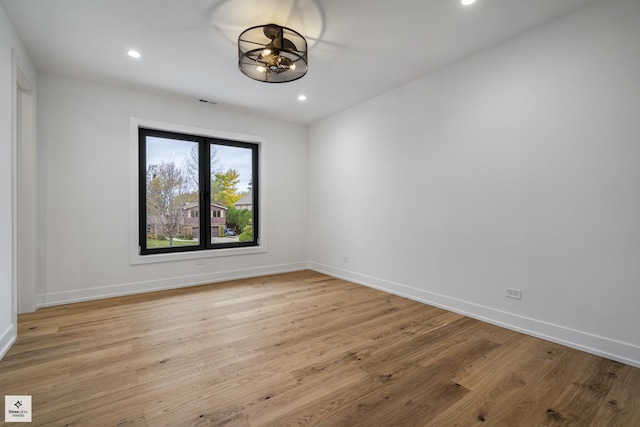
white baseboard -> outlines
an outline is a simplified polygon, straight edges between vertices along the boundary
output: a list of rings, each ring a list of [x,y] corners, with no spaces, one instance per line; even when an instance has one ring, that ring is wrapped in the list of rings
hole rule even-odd
[[[322,273],[438,307],[512,330],[553,342],[633,366],[640,367],[640,347],[558,325],[530,318],[415,288],[405,285],[313,262],[294,263],[170,278],[61,292],[38,295],[38,307],[42,307],[126,295],[192,286],[231,280],[310,269]],[[0,338],[0,358],[5,354],[16,339],[15,327],[10,327]]]
[[[44,307],[91,300],[149,292],[193,286],[219,282],[229,280],[249,278],[258,276],[303,270],[308,268],[308,262],[286,264],[209,273],[146,281],[128,283],[108,286],[42,294],[37,296],[37,307]]]
[[[12,324],[9,328],[0,335],[0,361],[4,357],[16,339],[17,335],[16,325]]]
[[[309,261],[309,269],[339,278],[445,309],[454,312],[489,323],[589,353],[640,368],[640,347],[584,332],[507,312],[434,293],[393,282]]]

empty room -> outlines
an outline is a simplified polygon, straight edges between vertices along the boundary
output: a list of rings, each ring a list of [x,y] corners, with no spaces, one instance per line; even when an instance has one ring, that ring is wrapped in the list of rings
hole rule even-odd
[[[0,377],[3,425],[72,426],[506,426],[640,426],[640,0],[348,0],[0,0]]]

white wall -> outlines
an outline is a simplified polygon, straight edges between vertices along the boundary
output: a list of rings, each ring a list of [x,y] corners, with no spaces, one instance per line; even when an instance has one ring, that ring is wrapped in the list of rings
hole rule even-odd
[[[609,0],[600,2],[313,125],[309,129],[309,197],[310,263],[315,269],[394,292],[640,366],[640,309],[640,28],[640,3],[636,0]],[[522,289],[522,301],[504,297],[506,287]]]
[[[44,253],[38,288],[38,302],[42,305],[144,291],[305,268],[307,264],[307,225],[306,166],[307,158],[306,127],[270,120],[217,106],[179,100],[47,74],[39,74],[38,133],[40,177],[39,188],[40,216],[44,232],[40,240]],[[204,265],[196,265],[196,260],[134,265],[130,261],[130,218],[131,158],[130,117],[222,131],[260,136],[266,139],[266,189],[267,215],[268,253],[207,258]]]
[[[14,145],[16,97],[16,84],[15,67],[19,67],[29,80],[35,84],[35,71],[3,9],[0,6],[0,201],[0,267],[0,359],[15,339],[16,334],[15,279],[16,256],[14,252],[15,245],[14,214],[16,208],[16,195],[14,189],[16,183],[14,177],[16,170],[14,163],[16,149]]]

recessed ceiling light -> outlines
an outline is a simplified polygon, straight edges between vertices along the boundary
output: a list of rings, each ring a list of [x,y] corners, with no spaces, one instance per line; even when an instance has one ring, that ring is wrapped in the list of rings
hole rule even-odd
[[[307,99],[306,95],[302,94],[298,96],[298,100],[301,101],[305,101]]]
[[[128,53],[129,56],[135,58],[140,58],[141,56],[141,55],[138,51],[134,50],[129,50]]]
[[[472,4],[475,3],[476,0],[461,0],[461,4],[467,6]]]

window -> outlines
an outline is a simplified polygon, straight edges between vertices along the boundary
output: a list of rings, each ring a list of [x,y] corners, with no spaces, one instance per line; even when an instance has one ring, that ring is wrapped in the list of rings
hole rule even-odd
[[[139,231],[139,254],[143,255],[255,246],[259,244],[258,215],[258,144],[157,130],[139,127],[138,131]],[[248,198],[251,204],[251,211],[244,205],[235,206],[239,200]],[[230,230],[234,232],[220,232]]]

